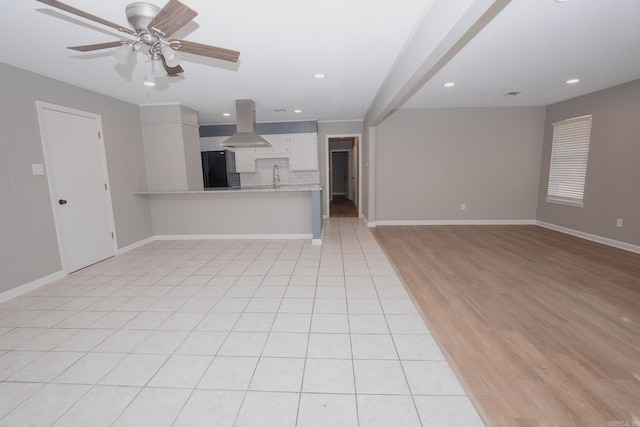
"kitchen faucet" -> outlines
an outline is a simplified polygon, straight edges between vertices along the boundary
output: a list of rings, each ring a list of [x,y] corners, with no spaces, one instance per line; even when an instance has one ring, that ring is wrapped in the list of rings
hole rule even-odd
[[[276,163],[273,168],[273,184],[275,188],[279,183],[280,181],[279,167]]]

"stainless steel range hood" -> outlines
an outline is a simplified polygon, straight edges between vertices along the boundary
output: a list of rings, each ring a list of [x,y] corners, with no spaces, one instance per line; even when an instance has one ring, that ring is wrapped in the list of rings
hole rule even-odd
[[[255,132],[256,116],[254,101],[249,99],[244,99],[240,100],[236,100],[236,110],[237,132],[222,143],[221,146],[227,148],[264,147],[271,147],[271,144]]]

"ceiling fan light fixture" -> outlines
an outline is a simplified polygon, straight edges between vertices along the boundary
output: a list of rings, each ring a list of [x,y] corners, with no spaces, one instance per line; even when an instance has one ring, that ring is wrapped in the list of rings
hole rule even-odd
[[[131,58],[134,52],[134,49],[131,43],[123,43],[122,45],[111,52],[113,57],[122,65],[127,65]]]
[[[163,77],[167,75],[167,73],[166,69],[165,69],[161,59],[159,56],[155,55],[151,57],[151,74],[156,77]]]
[[[130,41],[122,39],[110,42],[68,47],[73,50],[83,52],[88,52],[104,49],[115,49],[111,53],[121,64],[126,65],[135,52],[142,52],[145,63],[151,61],[151,74],[155,77],[178,77],[185,71],[179,64],[181,59],[180,55],[176,50],[196,55],[237,63],[239,59],[240,52],[199,43],[173,39],[167,40],[195,18],[199,14],[178,0],[170,0],[161,8],[145,1],[132,3],[125,8],[126,17],[132,29],[126,27],[66,4],[58,0],[36,0],[49,6],[116,30],[134,39]]]
[[[163,45],[160,49],[166,63],[170,67],[175,67],[179,65],[181,60],[180,54],[176,51],[169,45]]]

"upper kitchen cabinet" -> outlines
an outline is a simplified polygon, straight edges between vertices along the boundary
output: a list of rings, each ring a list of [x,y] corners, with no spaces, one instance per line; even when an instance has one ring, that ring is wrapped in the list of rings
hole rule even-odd
[[[243,172],[256,172],[256,160],[257,156],[256,152],[257,148],[242,148],[233,150],[235,152],[236,172],[240,173]]]
[[[289,166],[291,171],[318,170],[318,158],[317,133],[306,133],[304,134],[299,134],[289,135],[290,140],[289,151]]]
[[[289,141],[286,135],[263,135],[263,138],[267,140],[272,146],[271,147],[239,148],[234,148],[230,151],[235,151],[236,172],[256,172],[256,159],[279,158],[289,158]]]
[[[264,147],[256,148],[256,156],[259,158],[289,158],[289,151],[290,141],[288,135],[280,134],[273,135],[260,135],[273,146],[269,147]]]
[[[199,129],[197,112],[179,104],[151,106],[140,107],[148,187],[149,191],[170,190],[203,190],[202,169],[200,155]]]
[[[236,170],[243,173],[250,172],[256,172],[256,160],[263,159],[289,158],[289,169],[292,171],[309,171],[318,169],[318,158],[317,133],[298,133],[296,134],[276,134],[260,135],[272,145],[271,147],[255,147],[237,148],[229,149],[235,152]]]

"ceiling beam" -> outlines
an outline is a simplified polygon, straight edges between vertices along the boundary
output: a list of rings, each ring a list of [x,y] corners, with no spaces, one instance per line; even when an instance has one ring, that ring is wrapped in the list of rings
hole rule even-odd
[[[366,126],[376,126],[398,109],[445,65],[496,16],[511,0],[434,0],[427,7],[419,23],[398,58],[370,106],[364,121]]]

